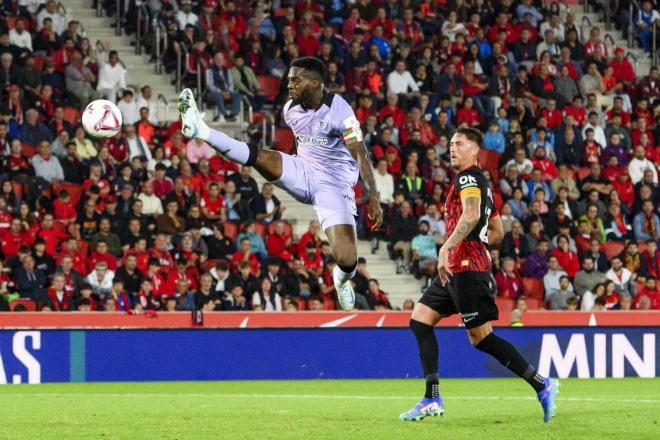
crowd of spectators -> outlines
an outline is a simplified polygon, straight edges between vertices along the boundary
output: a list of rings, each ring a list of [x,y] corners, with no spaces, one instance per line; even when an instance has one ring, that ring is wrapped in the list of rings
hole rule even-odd
[[[162,25],[169,38],[159,41],[148,31],[141,42],[154,57],[159,43],[165,69],[192,86],[203,79],[206,100],[217,108],[216,121],[234,119],[243,100],[259,112],[267,101],[259,81],[264,76],[280,78],[280,97],[272,102],[275,111],[285,103],[288,63],[300,56],[317,56],[327,65],[326,91],[342,94],[354,107],[372,157],[386,222],[382,230],[370,231],[362,185],[356,186],[359,236],[370,239],[374,252],[384,241],[399,273],[410,272],[427,282],[435,275],[437,249],[445,240],[444,198],[454,173],[447,161],[448,142],[456,126],[474,126],[485,132],[484,152],[479,156],[506,231],[503,243],[491,251],[498,297],[511,299],[521,311],[533,298],[550,309],[660,309],[656,280],[660,270],[660,191],[657,174],[660,132],[656,110],[660,97],[658,68],[638,77],[623,48],[609,48],[597,26],[584,33],[565,3],[554,1],[418,0],[229,1],[153,0],[146,3],[150,15]],[[179,122],[160,123],[150,86],[131,91],[117,53],[105,42],[92,42],[80,35],[79,22],[64,20],[54,0],[4,0],[0,28],[0,220],[0,248],[3,258],[0,308],[17,298],[30,298],[41,310],[334,310],[333,259],[315,221],[297,242],[269,183],[259,189],[248,166],[240,168],[217,155],[206,143],[181,137]],[[85,136],[74,111],[99,96],[118,101],[125,125],[118,137],[100,142]],[[360,259],[355,284],[359,309],[390,309],[389,299]],[[657,17],[656,4],[647,0],[636,14],[635,35],[646,50],[652,47],[647,31]],[[124,27],[130,32],[138,26],[134,2],[125,2]],[[528,279],[542,280],[540,299],[525,287]],[[177,73],[177,55],[185,52],[187,61]],[[614,242],[625,250],[606,257]],[[101,3],[114,12],[114,0]]]

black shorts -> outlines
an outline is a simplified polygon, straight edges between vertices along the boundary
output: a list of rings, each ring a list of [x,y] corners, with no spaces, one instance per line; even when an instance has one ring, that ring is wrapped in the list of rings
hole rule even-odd
[[[419,302],[429,307],[443,316],[449,316],[459,312],[466,328],[473,328],[494,320],[498,319],[498,308],[494,301],[495,287],[489,272],[458,272],[451,277],[449,283],[443,287],[436,276],[431,285],[427,288]]]

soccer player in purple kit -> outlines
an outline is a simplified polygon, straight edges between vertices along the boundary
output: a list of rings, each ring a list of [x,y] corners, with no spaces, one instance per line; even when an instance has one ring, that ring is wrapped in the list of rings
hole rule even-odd
[[[244,165],[252,166],[269,181],[285,190],[301,203],[312,204],[331,245],[333,256],[338,263],[333,272],[333,279],[340,305],[345,310],[352,310],[355,302],[355,296],[350,280],[355,274],[357,266],[357,253],[355,219],[357,212],[355,202],[354,187],[360,174],[366,187],[368,198],[368,216],[375,222],[372,228],[377,229],[382,223],[383,216],[375,183],[372,166],[362,135],[359,122],[349,104],[341,96],[324,92],[324,65],[318,58],[302,57],[293,61],[288,76],[288,88],[290,100],[285,104],[283,111],[284,120],[294,133],[297,146],[297,155],[290,155],[272,150],[261,150],[256,147],[234,139],[219,131],[207,127],[197,108],[192,91],[184,88],[179,97],[179,110],[182,122],[182,133],[189,138],[200,138],[229,159]]]

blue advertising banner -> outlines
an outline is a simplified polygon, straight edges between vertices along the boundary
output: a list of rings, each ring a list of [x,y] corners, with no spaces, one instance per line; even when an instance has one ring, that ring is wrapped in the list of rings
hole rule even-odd
[[[0,331],[0,384],[81,381],[141,381],[360,378],[398,378],[419,377],[421,373],[414,336],[405,328],[356,328],[318,329],[206,329],[152,330]],[[509,340],[531,361],[537,365],[541,374],[563,377],[657,377],[659,368],[657,344],[659,329],[638,327],[602,328],[516,328],[496,329],[498,335]],[[437,330],[440,347],[440,373],[442,377],[506,377],[511,374],[495,360],[471,347],[464,329],[443,328]]]

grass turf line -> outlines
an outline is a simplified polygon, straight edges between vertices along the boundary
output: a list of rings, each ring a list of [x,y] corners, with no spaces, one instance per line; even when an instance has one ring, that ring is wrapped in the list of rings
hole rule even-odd
[[[652,439],[660,432],[660,379],[632,379],[562,380],[556,418],[548,425],[543,424],[541,409],[530,388],[519,379],[441,380],[441,389],[447,411],[444,417],[429,418],[417,423],[402,423],[397,416],[415,404],[423,392],[423,380],[410,380],[190,382],[11,385],[0,387],[0,439],[24,440],[75,439],[196,439],[416,439],[601,439],[605,438]]]

